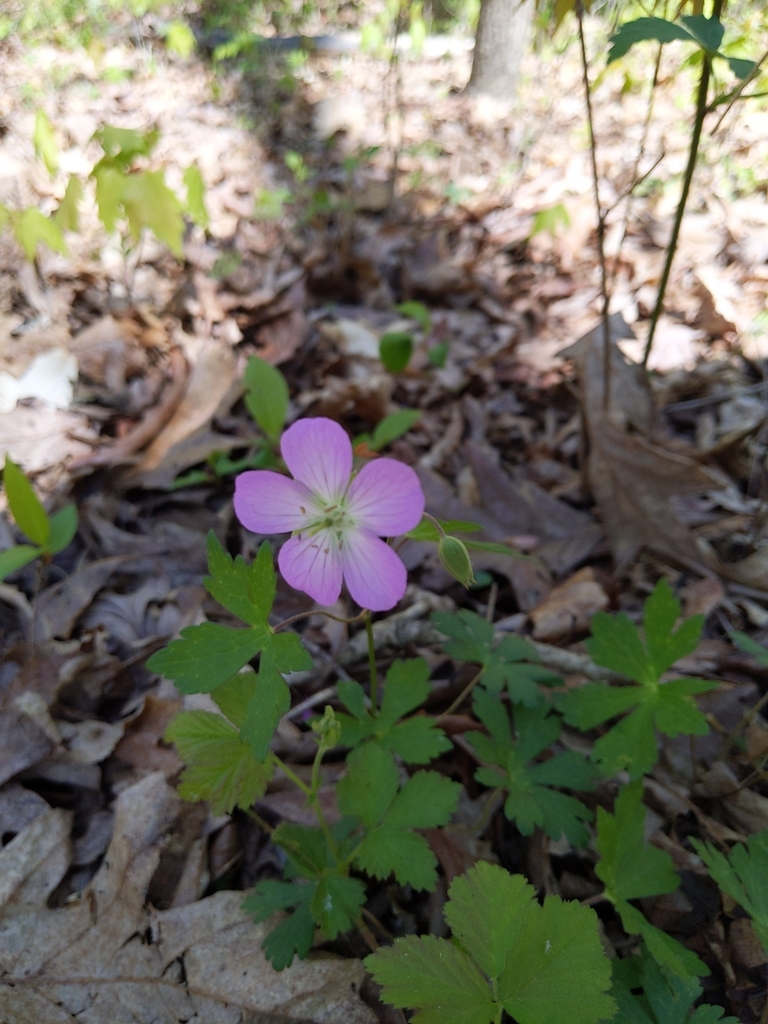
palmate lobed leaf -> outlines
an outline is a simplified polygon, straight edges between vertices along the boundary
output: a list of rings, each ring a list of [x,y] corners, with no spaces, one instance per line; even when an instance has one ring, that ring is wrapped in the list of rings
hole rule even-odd
[[[365,964],[383,989],[383,997],[397,1006],[418,1008],[414,1020],[437,1024],[450,1024],[498,1021],[502,1013],[493,993],[519,1024],[593,1024],[614,1014],[615,1004],[606,993],[610,978],[610,963],[605,956],[597,932],[597,919],[593,910],[549,896],[542,907],[536,902],[534,889],[520,876],[511,876],[502,868],[482,861],[452,883],[444,913],[454,935],[453,943],[432,937],[403,939],[367,958]]]
[[[272,963],[275,970],[280,971],[290,966],[296,954],[301,959],[306,958],[314,940],[315,924],[311,914],[308,901],[302,901],[294,912],[273,929],[265,938],[262,944],[262,948],[266,956]]]
[[[234,560],[222,547],[214,532],[210,531],[207,538],[209,576],[204,579],[204,584],[212,597],[244,622],[254,625],[267,623],[276,592],[276,579],[270,545],[265,540],[260,547],[253,565],[249,566],[239,554]]]
[[[709,975],[709,969],[695,954],[665,932],[651,924],[637,908],[625,901],[619,899],[615,905],[627,933],[641,935],[650,953],[659,964],[681,979]]]
[[[366,897],[366,886],[360,879],[347,877],[331,872],[321,877],[310,903],[310,912],[316,924],[320,926],[328,939],[335,939],[339,933],[349,931],[354,925]]]
[[[148,669],[174,681],[179,690],[186,694],[210,692],[233,676],[258,652],[265,649],[269,643],[271,634],[267,626],[254,626],[244,629],[233,628],[210,622],[183,628],[179,639],[173,641],[165,648],[152,655],[146,663]]]
[[[433,890],[437,882],[437,861],[424,837],[408,828],[390,826],[385,824],[368,831],[355,857],[356,865],[371,876],[385,881],[392,873],[401,885],[410,885],[417,890]]]
[[[768,830],[749,837],[745,845],[740,843],[733,847],[728,857],[712,846],[692,838],[695,849],[706,865],[711,876],[721,889],[733,898],[751,917],[755,931],[768,954]]]
[[[186,767],[182,775],[178,793],[186,800],[207,800],[214,814],[229,813],[237,806],[247,809],[264,793],[272,771],[271,763],[260,763],[255,759],[249,746],[241,741],[236,728],[218,714],[201,711],[180,712],[167,728],[164,739],[175,744]]]

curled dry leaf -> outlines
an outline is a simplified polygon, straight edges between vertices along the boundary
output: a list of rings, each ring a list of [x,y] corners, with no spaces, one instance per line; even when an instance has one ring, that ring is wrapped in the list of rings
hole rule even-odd
[[[140,1018],[160,1024],[178,1024],[178,1020],[199,1020],[217,1024],[244,1024],[258,1020],[270,1024],[376,1024],[376,1016],[356,995],[365,973],[360,961],[321,957],[298,962],[284,972],[275,972],[259,948],[270,924],[256,925],[241,912],[242,893],[229,891],[172,910],[155,912],[145,906],[145,894],[160,860],[162,839],[178,816],[180,800],[157,772],[121,793],[116,805],[113,836],[100,869],[80,898],[58,909],[47,909],[47,898],[69,867],[69,814],[53,809],[37,817],[0,851],[0,1020],[61,1024],[89,1021],[131,1024]]]
[[[588,630],[591,619],[596,612],[605,610],[609,603],[608,595],[591,567],[585,567],[551,591],[541,604],[532,611],[530,616],[533,623],[533,635],[535,639],[544,641],[557,639],[571,634]]]

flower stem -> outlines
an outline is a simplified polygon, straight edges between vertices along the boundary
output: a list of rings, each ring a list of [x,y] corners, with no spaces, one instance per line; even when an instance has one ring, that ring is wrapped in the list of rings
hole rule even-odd
[[[315,615],[319,615],[347,624],[352,624],[361,621],[366,612],[362,612],[355,616],[350,618],[340,617],[329,612],[313,609],[292,616],[272,627],[274,633],[283,628],[308,617]]]
[[[368,643],[370,682],[370,696],[372,707],[372,713],[375,718],[378,714],[378,677],[376,665],[376,656],[374,639],[370,611],[364,611],[364,619]]]
[[[458,708],[480,680],[486,668],[483,666],[470,681],[461,693],[446,711],[437,716],[435,721],[439,723],[443,719],[451,715]]]
[[[312,785],[308,786],[276,755],[272,755],[275,765],[307,796],[307,803],[312,806],[323,834],[337,866],[341,863],[339,854],[321,805],[317,795],[319,788],[319,761],[324,751],[321,745],[316,755],[312,770]]]
[[[311,788],[304,783],[297,774],[292,771],[285,762],[276,755],[272,754],[272,758],[276,766],[309,798],[312,794]]]

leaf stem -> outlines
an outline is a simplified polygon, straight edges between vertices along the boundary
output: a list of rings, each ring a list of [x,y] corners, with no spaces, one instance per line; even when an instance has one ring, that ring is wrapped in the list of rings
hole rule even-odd
[[[319,787],[319,760],[324,752],[321,745],[316,755],[312,770],[312,786],[308,786],[275,754],[271,755],[275,764],[305,795],[308,803],[312,806],[323,834],[337,866],[341,865],[338,850],[332,835],[317,794]]]
[[[311,788],[304,783],[297,774],[293,772],[283,760],[274,754],[270,754],[276,766],[309,798],[312,794]]]
[[[702,69],[699,83],[695,118],[689,150],[688,160],[684,175],[681,193],[677,208],[658,291],[656,304],[652,316],[642,362],[643,369],[647,367],[658,322],[664,307],[664,299],[678,242],[683,219],[697,159],[704,120],[707,112],[707,100],[711,70],[711,57],[702,51]],[[715,10],[712,15],[719,18],[722,4],[715,0]]]
[[[249,817],[264,831],[271,835],[274,831],[274,827],[272,826],[255,811],[251,808],[245,808],[245,814]]]
[[[366,610],[363,614],[365,624],[368,646],[369,667],[370,677],[370,696],[372,707],[372,713],[375,718],[378,714],[378,677],[376,663],[376,652],[370,611]]]
[[[438,722],[451,715],[458,708],[480,680],[485,670],[485,666],[482,666],[476,674],[470,681],[458,697],[453,702],[446,711],[441,713],[434,721]]]
[[[322,616],[347,624],[352,624],[361,621],[366,613],[362,612],[355,616],[350,618],[336,616],[329,612],[321,610],[313,609],[292,616],[282,621],[272,628],[273,632],[276,632],[283,628],[303,619],[316,615]]]

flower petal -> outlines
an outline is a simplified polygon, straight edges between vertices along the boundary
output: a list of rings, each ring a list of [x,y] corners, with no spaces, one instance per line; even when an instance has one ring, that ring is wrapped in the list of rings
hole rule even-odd
[[[388,458],[380,458],[367,464],[353,481],[348,491],[348,506],[357,526],[380,536],[393,537],[411,530],[419,523],[425,507],[425,497],[418,477],[412,468],[396,460]]]
[[[311,493],[307,488],[285,476],[271,471],[249,471],[238,475],[235,484],[234,506],[237,517],[246,528],[256,533],[271,534],[295,531],[305,525],[315,508]]]
[[[346,583],[353,598],[361,607],[376,611],[384,611],[393,608],[404,595],[407,583],[407,571],[399,556],[383,541],[367,531],[358,529],[347,533],[341,551],[341,562]]]
[[[281,453],[294,478],[322,499],[335,499],[341,497],[346,490],[352,467],[352,446],[348,435],[338,423],[325,417],[300,419],[286,431],[281,440]]]
[[[323,530],[311,535],[307,534],[291,537],[281,548],[278,557],[280,572],[290,585],[309,594],[318,604],[328,606],[334,604],[339,598],[342,582],[342,570],[338,542],[330,530]]]

